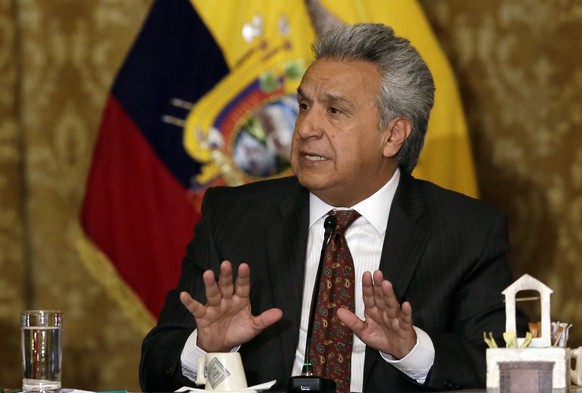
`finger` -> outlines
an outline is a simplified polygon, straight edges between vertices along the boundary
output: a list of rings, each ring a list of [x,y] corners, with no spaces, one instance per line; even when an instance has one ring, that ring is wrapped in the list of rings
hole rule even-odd
[[[371,309],[371,308],[375,307],[374,292],[372,276],[370,272],[366,271],[362,277],[362,290],[363,300],[365,308]]]
[[[417,339],[416,333],[413,326],[412,317],[412,308],[409,302],[403,302],[402,307],[401,306],[402,311],[400,315],[397,333],[401,339],[403,344],[401,347],[402,349],[402,356],[405,356],[416,345]]]
[[[235,286],[235,295],[242,298],[248,298],[250,293],[250,269],[249,265],[245,263],[241,263],[239,266]]]
[[[275,323],[281,319],[283,314],[281,310],[277,308],[273,308],[268,310],[267,310],[262,313],[258,316],[254,318],[255,328],[260,331],[270,326]]]
[[[344,308],[337,309],[337,315],[340,320],[351,330],[360,338],[362,333],[365,327],[365,322],[358,318],[357,315],[348,309]]]
[[[233,277],[233,273],[232,266],[230,262],[225,260],[221,263],[220,268],[220,272],[218,282],[218,288],[220,292],[223,299],[231,299],[234,291]]]
[[[215,307],[219,305],[221,301],[222,297],[218,286],[215,277],[213,270],[208,270],[203,273],[203,280],[205,287],[205,292],[207,300],[206,307]]]
[[[388,280],[384,280],[381,284],[380,288],[383,305],[383,309],[390,318],[399,318],[401,311],[401,307],[395,294],[393,288],[392,284]]]
[[[410,303],[408,302],[403,302],[402,304],[400,316],[400,327],[403,329],[408,330],[413,329],[412,312],[412,308]]]
[[[392,283],[388,280],[384,280],[379,287],[380,289],[381,296],[384,300],[385,303],[388,308],[396,309],[400,309],[400,305],[394,291]]]
[[[188,292],[184,291],[180,293],[180,300],[182,304],[186,307],[195,318],[199,318],[203,317],[206,312],[206,308],[200,303],[192,298]]]
[[[384,279],[383,274],[381,270],[375,270],[373,274],[373,281],[375,285],[380,285],[381,282],[385,280]]]
[[[379,270],[374,271],[373,279],[374,301],[379,310],[385,311],[387,307],[386,300],[384,297],[384,293],[382,289],[382,286],[385,281],[388,282],[387,280],[384,280],[382,272]]]

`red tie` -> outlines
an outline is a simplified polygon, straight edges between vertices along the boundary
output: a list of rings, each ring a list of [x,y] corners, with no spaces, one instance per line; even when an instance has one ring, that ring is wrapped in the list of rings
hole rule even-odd
[[[351,361],[353,337],[352,331],[343,324],[337,316],[337,308],[346,308],[354,312],[355,308],[354,279],[354,264],[344,234],[349,225],[361,215],[357,212],[352,210],[335,210],[328,213],[337,217],[337,224],[326,249],[322,268],[321,281],[317,295],[312,339],[309,349],[309,359],[312,359],[314,375],[335,380],[337,384],[337,393],[350,392]]]

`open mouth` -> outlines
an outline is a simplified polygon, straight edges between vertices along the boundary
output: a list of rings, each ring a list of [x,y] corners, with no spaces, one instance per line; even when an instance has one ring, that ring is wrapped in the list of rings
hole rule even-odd
[[[320,161],[327,160],[327,158],[321,156],[315,155],[306,154],[305,153],[304,158],[310,161]]]

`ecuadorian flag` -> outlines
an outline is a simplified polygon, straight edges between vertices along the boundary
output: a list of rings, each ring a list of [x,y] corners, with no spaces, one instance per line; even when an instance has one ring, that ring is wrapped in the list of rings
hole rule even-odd
[[[205,188],[216,185],[235,185],[290,173],[288,157],[296,112],[295,92],[303,72],[312,60],[311,44],[317,34],[313,24],[331,19],[345,23],[381,22],[392,26],[399,35],[409,38],[427,61],[434,74],[437,92],[426,143],[415,175],[473,196],[477,191],[466,126],[456,85],[449,66],[418,4],[413,0],[321,0],[317,1],[261,0],[156,0],[153,4],[148,17],[114,83],[105,108],[87,184],[81,219],[86,238],[81,241],[82,258],[89,269],[131,313],[140,312],[152,319],[159,314],[166,294],[177,282],[185,247],[200,216],[200,202]],[[114,268],[107,271],[103,261]]]

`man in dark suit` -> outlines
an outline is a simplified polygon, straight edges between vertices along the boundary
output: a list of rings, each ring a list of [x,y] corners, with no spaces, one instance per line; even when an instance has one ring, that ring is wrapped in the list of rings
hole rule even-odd
[[[298,89],[299,114],[296,122],[291,157],[295,177],[253,183],[242,187],[209,189],[204,197],[203,214],[184,258],[181,278],[175,290],[169,293],[157,326],[144,339],[139,381],[144,391],[166,391],[192,384],[196,373],[196,359],[202,352],[240,351],[250,385],[277,379],[274,389],[284,390],[288,377],[299,374],[304,354],[310,300],[324,231],[323,222],[331,208],[353,209],[362,215],[345,231],[357,274],[355,310],[339,309],[336,316],[355,333],[350,375],[345,376],[344,390],[372,392],[396,392],[485,387],[484,332],[492,332],[499,338],[505,327],[505,310],[500,292],[513,281],[505,257],[509,249],[504,215],[486,204],[410,176],[420,154],[434,97],[434,85],[429,69],[413,47],[384,25],[365,24],[342,27],[321,36],[314,45],[316,60],[306,72]],[[518,315],[520,330],[526,329],[527,320]]]

